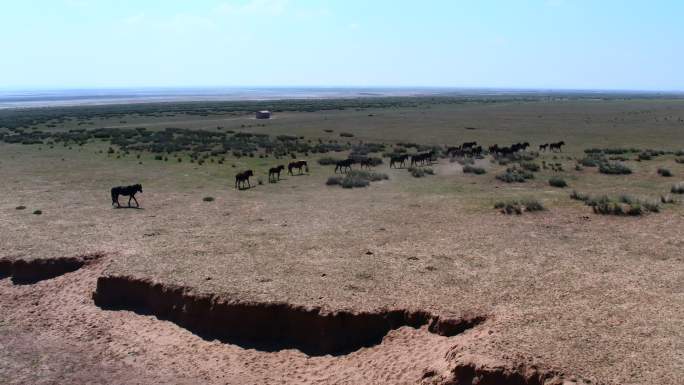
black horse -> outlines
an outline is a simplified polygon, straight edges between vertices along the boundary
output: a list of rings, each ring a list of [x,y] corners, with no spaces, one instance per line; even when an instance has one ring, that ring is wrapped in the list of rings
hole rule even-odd
[[[336,174],[339,169],[342,174],[348,170],[351,170],[352,165],[355,163],[355,160],[351,158],[347,158],[349,159],[341,160],[336,162],[336,166],[334,171]]]
[[[401,155],[391,156],[390,159],[390,168],[394,167],[396,168],[398,164],[400,167],[404,167],[404,162],[408,159],[409,155],[407,154],[403,154]]]
[[[252,170],[247,170],[236,174],[235,179],[235,188],[238,189],[242,189],[244,188],[244,184],[246,181],[248,188],[252,188],[250,183],[249,178],[254,175]]]
[[[302,169],[303,169],[308,173],[309,171],[308,164],[306,160],[297,160],[299,161],[290,162],[288,165],[288,174],[293,175],[292,169],[298,169],[300,175],[301,173],[302,175]]]
[[[129,196],[128,207],[131,207],[131,200],[134,200],[136,204],[136,207],[139,207],[139,203],[135,197],[135,194],[139,192],[141,193],[143,192],[141,184],[134,184],[136,185],[114,187],[111,189],[112,205],[116,204],[117,207],[121,207],[118,198],[121,195],[125,196]]]
[[[545,152],[549,146],[549,144],[548,143],[544,143],[546,144],[539,145],[539,151],[543,151]]]
[[[566,144],[565,143],[564,141],[559,141],[561,142],[551,143],[549,145],[551,151],[557,151],[555,150],[562,151],[562,146]]]
[[[280,166],[270,168],[268,176],[269,176],[269,182],[273,182],[281,180],[280,179],[280,173],[286,168],[282,165],[278,165]]]

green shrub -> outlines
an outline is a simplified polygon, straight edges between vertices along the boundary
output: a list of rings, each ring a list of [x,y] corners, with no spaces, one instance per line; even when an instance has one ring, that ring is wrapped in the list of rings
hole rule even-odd
[[[520,165],[522,168],[522,169],[533,172],[536,172],[540,170],[540,166],[537,164],[533,162],[521,162]]]
[[[675,204],[679,202],[672,196],[668,194],[669,195],[661,195],[660,199],[661,203],[666,204]]]
[[[339,176],[332,176],[328,178],[326,182],[326,185],[340,185],[342,181],[343,177]]]
[[[465,165],[463,168],[463,172],[466,173],[472,173],[477,175],[481,175],[486,173],[486,171],[484,168],[472,166],[470,165]]]
[[[549,180],[549,185],[553,187],[563,188],[568,186],[565,180],[559,177],[551,177]]]
[[[671,177],[673,176],[672,172],[668,169],[664,168],[658,168],[657,173],[662,176],[665,177]]]
[[[389,179],[388,174],[371,172],[360,170],[353,170],[344,176],[332,176],[327,179],[326,185],[339,185],[345,188],[366,187],[372,182]]]
[[[509,168],[504,172],[496,176],[496,179],[500,180],[507,183],[520,182],[525,182],[525,180],[534,178],[534,174],[531,172],[523,169],[519,167],[514,166]]]
[[[602,173],[612,175],[624,175],[633,173],[631,169],[625,165],[619,162],[602,162],[599,166],[599,171]]]
[[[205,202],[213,202],[214,200],[214,198],[210,196],[206,196],[208,197],[204,197],[203,200]]]
[[[674,184],[671,188],[671,193],[676,194],[684,194],[684,182],[680,182],[676,184]]]
[[[542,211],[546,210],[542,203],[535,199],[527,198],[529,199],[526,199],[521,202],[523,206],[524,206],[526,211],[531,212],[538,211]]]
[[[590,198],[591,197],[587,194],[581,193],[575,190],[574,189],[570,195],[571,200],[572,199],[577,200],[585,202],[589,200]]]
[[[42,210],[36,210],[32,212],[34,213],[33,214],[37,215],[41,215],[42,214]]]
[[[26,209],[26,206],[21,205],[19,206],[18,206],[14,209],[18,210],[22,210]]]
[[[584,158],[580,160],[580,164],[585,167],[598,167],[602,160],[601,158],[593,157],[594,156],[590,156],[588,157],[584,157]]]
[[[354,134],[346,132],[343,132],[339,134],[341,135],[339,136],[344,137],[354,137]]]
[[[420,168],[418,168],[410,167],[408,170],[410,174],[414,177],[419,178],[425,176],[425,172]]]
[[[343,188],[366,187],[370,184],[370,180],[356,176],[350,176],[348,175],[343,178],[341,182],[341,185]]]
[[[502,201],[495,203],[494,208],[501,210],[502,213],[507,214],[514,214],[519,215],[523,213],[523,211],[529,212],[542,211],[546,210],[542,203],[535,199],[528,198],[523,200],[516,200]]]

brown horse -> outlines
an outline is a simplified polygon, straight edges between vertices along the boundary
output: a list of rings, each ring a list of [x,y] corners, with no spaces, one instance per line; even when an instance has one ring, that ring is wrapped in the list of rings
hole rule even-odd
[[[254,175],[252,170],[247,170],[237,174],[235,177],[235,188],[238,189],[244,189],[244,184],[246,181],[248,188],[252,188],[250,183],[249,178]]]
[[[131,207],[131,199],[135,201],[137,208],[140,205],[134,195],[138,192],[142,193],[143,192],[141,184],[134,184],[136,185],[114,187],[111,189],[112,205],[116,204],[117,207],[121,207],[117,198],[121,195],[125,196],[129,196],[128,207]]]
[[[293,174],[292,170],[296,168],[299,172],[299,174],[302,174],[302,169],[303,169],[308,173],[309,171],[308,164],[306,160],[297,160],[299,161],[290,162],[288,165],[288,172],[290,175],[294,175]]]
[[[280,179],[280,173],[286,168],[282,165],[278,165],[280,166],[270,168],[268,176],[269,176],[269,182],[273,182],[281,180]]]

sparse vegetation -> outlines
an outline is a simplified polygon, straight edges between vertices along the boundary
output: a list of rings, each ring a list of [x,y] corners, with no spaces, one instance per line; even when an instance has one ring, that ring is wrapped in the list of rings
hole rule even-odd
[[[684,182],[680,182],[675,184],[671,187],[671,193],[676,194],[684,194]]]
[[[566,182],[563,178],[557,177],[554,176],[549,179],[549,185],[553,187],[563,188],[568,186]]]
[[[339,185],[345,188],[352,188],[367,187],[372,182],[389,179],[388,174],[371,172],[360,170],[353,170],[344,176],[332,176],[327,179],[326,184],[330,186]]]
[[[544,211],[545,209],[542,203],[535,199],[528,198],[530,199],[519,200],[515,200],[503,201],[497,202],[494,206],[495,209],[499,209],[502,213],[509,214],[515,214],[519,215],[523,213],[523,211],[527,212]]]
[[[206,197],[204,197],[203,200],[205,202],[213,202],[215,200],[214,197],[208,196]]]
[[[33,214],[37,215],[41,215],[43,213],[42,210],[36,210],[32,212],[34,213]]]
[[[469,165],[465,165],[463,168],[463,172],[466,173],[472,173],[477,175],[481,175],[486,173],[486,171],[485,169],[481,167],[477,167]]]
[[[22,210],[26,209],[26,206],[22,205],[17,206],[15,209],[18,210]]]
[[[498,175],[496,175],[496,179],[500,180],[507,183],[520,182],[518,183],[524,182],[528,179],[533,179],[535,175],[531,172],[516,166],[512,166],[514,167],[507,168],[505,172]]]
[[[673,176],[672,172],[668,169],[660,167],[660,168],[657,169],[657,173],[662,176],[665,177],[671,177]]]
[[[632,170],[627,166],[622,163],[618,162],[603,162],[599,164],[599,171],[604,174],[615,175],[622,175],[631,174]]]

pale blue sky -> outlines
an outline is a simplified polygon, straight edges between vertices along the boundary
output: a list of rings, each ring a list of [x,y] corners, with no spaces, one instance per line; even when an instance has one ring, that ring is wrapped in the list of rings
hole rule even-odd
[[[342,0],[199,0],[195,1],[95,0],[3,0],[0,6],[0,88],[49,88],[177,86],[424,86],[666,90],[684,90],[684,0],[584,0],[381,1]]]

